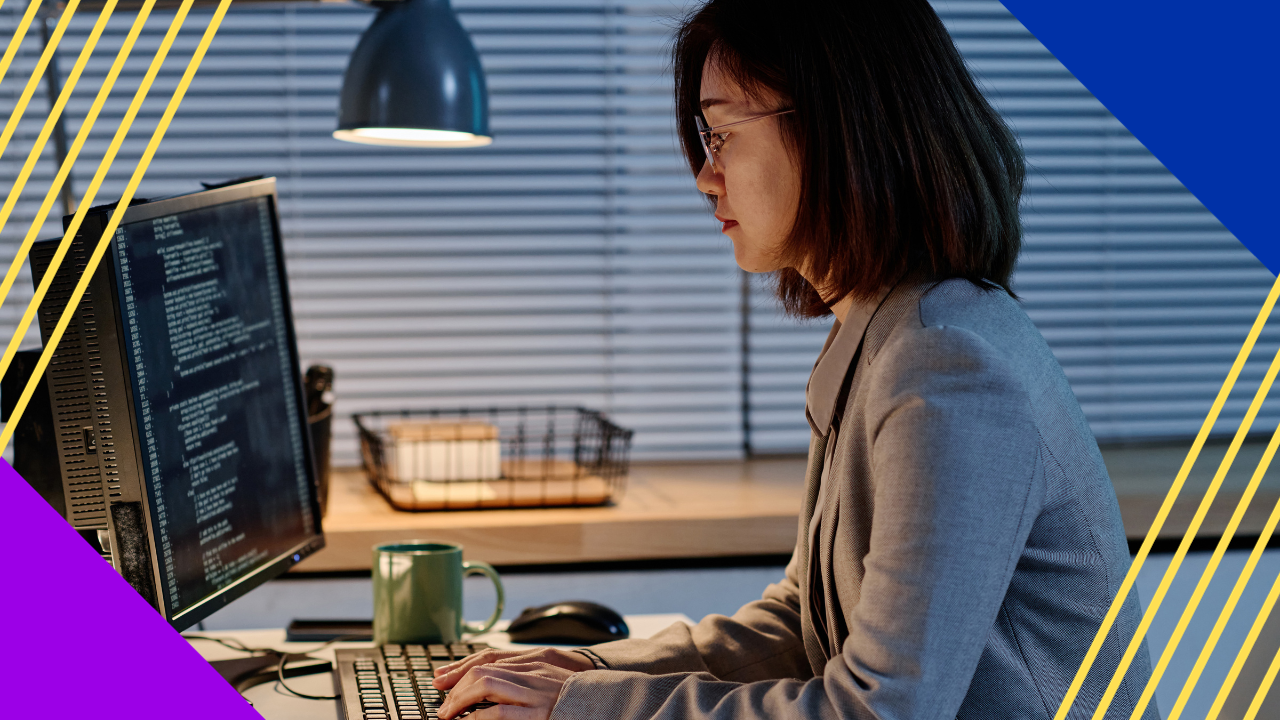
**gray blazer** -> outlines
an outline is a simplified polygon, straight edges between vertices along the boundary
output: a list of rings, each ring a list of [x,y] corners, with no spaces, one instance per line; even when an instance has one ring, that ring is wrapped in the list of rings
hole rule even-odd
[[[1115,496],[1094,438],[1062,372],[1045,342],[1019,306],[1001,291],[985,291],[962,279],[935,284],[903,282],[880,303],[854,308],[845,329],[858,333],[852,343],[833,333],[814,377],[842,345],[845,387],[829,400],[809,403],[814,428],[797,546],[783,579],[731,617],[711,615],[693,628],[677,624],[649,640],[629,640],[592,647],[599,670],[579,673],[566,683],[551,717],[558,720],[821,718],[934,719],[1052,719],[1125,574],[1130,560]],[[1091,671],[1070,718],[1090,718],[1142,614],[1132,593]],[[1144,644],[1105,717],[1128,718],[1151,672]],[[1143,720],[1159,718],[1153,702]]]

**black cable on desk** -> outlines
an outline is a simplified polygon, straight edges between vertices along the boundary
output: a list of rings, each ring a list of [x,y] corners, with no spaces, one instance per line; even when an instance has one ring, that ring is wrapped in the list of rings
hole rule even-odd
[[[317,700],[336,700],[339,696],[324,696],[302,693],[289,687],[285,681],[284,676],[285,669],[290,657],[303,657],[322,650],[338,642],[356,639],[366,639],[365,635],[346,635],[336,637],[314,648],[301,652],[284,652],[271,648],[251,648],[234,638],[221,638],[204,635],[192,634],[183,634],[184,639],[211,641],[233,650],[250,654],[273,653],[280,656],[276,672],[277,677],[276,681],[284,691],[299,698]]]

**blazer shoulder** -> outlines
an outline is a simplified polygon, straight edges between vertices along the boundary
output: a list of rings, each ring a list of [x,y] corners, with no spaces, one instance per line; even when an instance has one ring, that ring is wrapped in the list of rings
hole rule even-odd
[[[868,365],[895,334],[917,332],[927,328],[947,326],[966,329],[997,346],[1005,345],[1008,336],[1029,333],[1038,338],[1039,334],[1018,304],[1001,289],[986,289],[960,277],[941,281],[905,283],[891,292],[868,326],[863,353]]]

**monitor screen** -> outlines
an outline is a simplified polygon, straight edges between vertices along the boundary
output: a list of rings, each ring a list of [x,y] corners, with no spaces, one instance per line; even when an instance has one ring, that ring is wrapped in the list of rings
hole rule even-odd
[[[315,537],[318,530],[296,357],[273,212],[273,195],[260,195],[126,222],[116,231],[114,269],[122,347],[131,376],[138,449],[152,521],[160,592],[169,617],[177,617]]]

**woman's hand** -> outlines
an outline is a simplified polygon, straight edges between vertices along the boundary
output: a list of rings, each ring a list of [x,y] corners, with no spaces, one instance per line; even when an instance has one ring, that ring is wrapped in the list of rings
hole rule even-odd
[[[594,664],[582,653],[540,647],[531,651],[487,650],[437,670],[434,684],[437,689],[451,691],[439,711],[440,720],[449,720],[465,709],[483,701],[496,702],[497,706],[481,709],[469,716],[478,720],[544,720],[549,717],[565,682],[576,672],[594,669]]]
[[[508,650],[492,648],[474,654],[464,659],[436,669],[433,684],[439,690],[446,691],[453,687],[474,667],[497,664],[524,665],[539,663],[557,667],[576,672],[595,669],[594,665],[588,657],[581,653],[550,648],[537,648],[529,650]]]
[[[475,666],[465,674],[449,693],[438,711],[439,720],[449,720],[473,705],[487,701],[497,705],[478,709],[469,717],[475,720],[548,720],[564,684],[576,671],[543,663],[505,663]]]

